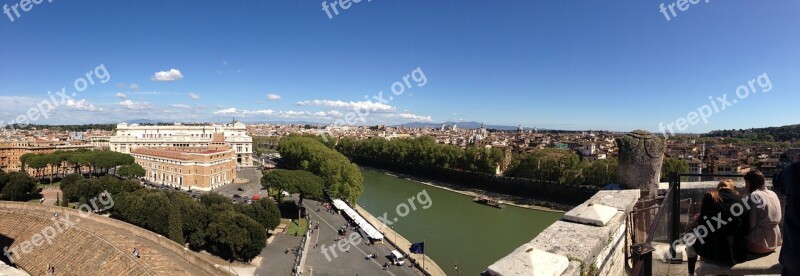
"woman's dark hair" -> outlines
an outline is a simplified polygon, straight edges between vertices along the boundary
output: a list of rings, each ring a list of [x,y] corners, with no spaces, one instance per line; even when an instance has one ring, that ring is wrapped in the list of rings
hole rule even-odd
[[[749,172],[744,176],[744,180],[748,183],[749,183],[749,192],[752,192],[759,189],[764,187],[765,185],[765,178],[763,174],[763,173],[758,170],[753,170]]]

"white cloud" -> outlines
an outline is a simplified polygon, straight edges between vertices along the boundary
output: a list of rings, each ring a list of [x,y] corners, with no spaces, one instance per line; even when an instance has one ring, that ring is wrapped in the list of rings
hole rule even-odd
[[[134,83],[131,83],[129,86],[130,89],[134,89],[134,90],[139,88],[138,84]]]
[[[127,95],[126,95],[122,93],[118,93],[114,96],[119,98],[122,99],[127,99]]]
[[[269,100],[276,101],[281,100],[281,96],[277,94],[271,93],[266,95]]]
[[[183,77],[182,73],[178,70],[173,68],[168,71],[161,71],[157,72],[153,75],[151,79],[155,81],[167,82],[179,80],[183,78]]]
[[[104,109],[102,108],[97,107],[90,103],[89,103],[84,99],[77,101],[73,99],[69,99],[65,104],[68,108],[76,110],[89,111],[104,111]]]
[[[121,102],[119,104],[123,107],[129,110],[143,110],[150,109],[152,108],[149,103],[145,102],[135,102],[128,99]]]
[[[287,119],[310,118],[330,118],[334,112],[337,114],[342,114],[337,111],[325,112],[321,111],[317,112],[301,111],[277,111],[269,109],[263,110],[246,110],[234,108],[226,108],[215,111],[211,114],[216,115],[220,115],[244,117],[262,117],[266,116],[271,117]]]
[[[201,97],[197,94],[194,93],[190,93],[188,94],[191,99],[193,100],[197,100]]]
[[[386,113],[393,112],[397,109],[392,106],[377,102],[367,101],[354,102],[350,102],[327,100],[309,100],[305,101],[297,102],[296,105],[301,106],[319,106],[343,109],[360,110],[368,110],[372,112],[379,113]]]
[[[429,116],[425,116],[417,115],[409,113],[400,113],[402,114],[397,114],[397,117],[404,119],[412,120],[416,121],[425,122],[431,122],[433,117]]]
[[[212,114],[227,115],[235,115],[241,113],[235,108],[228,108],[226,109],[218,110],[212,113]]]
[[[178,108],[190,109],[191,107],[191,106],[183,104],[171,104],[170,106]]]

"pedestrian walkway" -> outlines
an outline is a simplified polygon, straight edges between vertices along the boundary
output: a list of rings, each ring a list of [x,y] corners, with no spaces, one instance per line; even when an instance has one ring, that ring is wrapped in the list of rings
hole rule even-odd
[[[277,234],[272,242],[262,250],[260,256],[262,260],[255,272],[255,276],[286,275],[291,275],[296,255],[291,251],[286,249],[295,248],[300,245],[301,237],[287,235],[281,234]]]

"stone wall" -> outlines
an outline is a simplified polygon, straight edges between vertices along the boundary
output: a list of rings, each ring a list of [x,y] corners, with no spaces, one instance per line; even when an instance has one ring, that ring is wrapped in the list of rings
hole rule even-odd
[[[600,191],[582,204],[566,213],[563,218],[547,228],[531,241],[523,245],[488,268],[486,275],[625,275],[625,262],[626,216],[634,207],[640,196],[640,191],[638,190]]]
[[[97,223],[113,227],[129,237],[133,237],[145,239],[161,247],[160,249],[170,251],[181,258],[175,261],[185,262],[211,275],[232,275],[232,273],[209,261],[202,256],[165,237],[128,223],[94,214],[82,216],[80,212],[74,209],[45,205],[16,202],[0,201],[0,209],[15,210],[19,212],[52,214],[53,213],[64,213]]]

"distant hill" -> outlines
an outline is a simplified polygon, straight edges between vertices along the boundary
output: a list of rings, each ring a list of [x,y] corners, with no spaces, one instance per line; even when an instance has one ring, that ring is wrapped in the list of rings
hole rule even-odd
[[[789,142],[800,141],[800,124],[792,125],[777,127],[758,128],[746,129],[718,130],[709,132],[709,133],[702,136],[706,137],[712,137],[733,138],[742,139],[750,141],[782,142]]]

